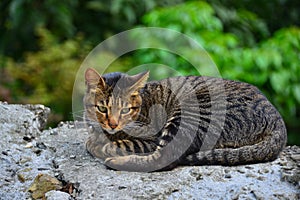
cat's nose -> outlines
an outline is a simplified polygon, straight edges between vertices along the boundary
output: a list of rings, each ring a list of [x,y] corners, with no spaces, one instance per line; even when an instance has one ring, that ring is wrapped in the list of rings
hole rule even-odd
[[[118,125],[119,124],[115,124],[109,123],[109,126],[113,129],[115,129]]]
[[[108,123],[109,126],[113,129],[115,129],[118,125],[117,121],[111,118]]]

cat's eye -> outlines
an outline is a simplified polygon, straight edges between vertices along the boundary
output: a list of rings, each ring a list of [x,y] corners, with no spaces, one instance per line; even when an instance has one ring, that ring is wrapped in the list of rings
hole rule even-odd
[[[130,108],[124,108],[121,110],[121,114],[126,114],[130,112]]]
[[[103,113],[106,113],[107,112],[107,108],[104,106],[96,106],[99,111]]]

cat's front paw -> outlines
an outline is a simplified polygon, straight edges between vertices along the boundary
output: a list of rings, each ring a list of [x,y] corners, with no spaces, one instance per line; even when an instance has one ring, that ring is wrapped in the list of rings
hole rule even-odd
[[[124,171],[135,171],[131,168],[133,168],[133,159],[128,156],[118,156],[116,157],[110,157],[106,159],[105,160],[104,164],[108,167],[114,169]]]
[[[147,171],[146,167],[142,164],[144,163],[139,162],[141,158],[141,156],[133,155],[128,155],[130,156],[125,156],[111,157],[107,158],[104,163],[107,167],[118,170],[123,171],[132,171],[139,172],[137,171],[143,172]]]

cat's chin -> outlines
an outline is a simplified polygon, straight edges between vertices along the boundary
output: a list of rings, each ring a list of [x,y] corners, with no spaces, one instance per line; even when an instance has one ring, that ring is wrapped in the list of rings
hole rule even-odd
[[[105,130],[107,133],[112,135],[118,132],[118,130],[109,130],[105,129]]]

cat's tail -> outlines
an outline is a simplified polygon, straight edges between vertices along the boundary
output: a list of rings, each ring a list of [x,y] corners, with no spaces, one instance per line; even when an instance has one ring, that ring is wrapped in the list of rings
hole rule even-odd
[[[268,134],[259,142],[255,144],[240,147],[236,148],[225,148],[215,149],[204,151],[200,151],[196,153],[189,155],[181,160],[181,164],[188,165],[228,165],[226,166],[234,165],[249,164],[262,162],[266,162],[275,160],[286,145],[287,137],[286,129],[283,120],[279,119],[276,123],[272,130],[268,131]]]

